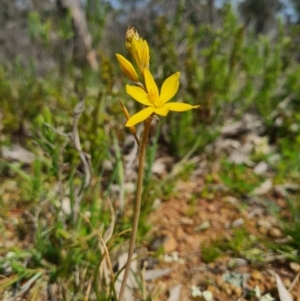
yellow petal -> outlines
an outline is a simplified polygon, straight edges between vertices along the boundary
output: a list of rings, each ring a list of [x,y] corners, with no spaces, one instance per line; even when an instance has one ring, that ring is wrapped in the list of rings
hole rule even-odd
[[[196,108],[201,107],[198,105],[194,106],[184,103],[177,102],[173,102],[165,105],[168,109],[168,110],[172,111],[181,112],[190,110]]]
[[[176,72],[176,73],[167,78],[164,82],[161,89],[160,98],[160,102],[163,104],[167,102],[172,99],[177,92],[178,91],[179,83],[180,72]]]
[[[147,94],[142,88],[134,86],[126,85],[126,90],[127,94],[128,94],[137,101],[147,106],[152,106],[152,105],[149,100]]]
[[[135,70],[135,69],[131,63],[126,58],[119,54],[116,54],[116,56],[118,60],[121,67],[122,71],[128,78],[134,82],[138,82],[139,81],[138,76]]]
[[[166,116],[168,114],[169,110],[167,106],[164,106],[160,108],[155,108],[154,114],[155,112],[157,115]]]
[[[155,97],[159,98],[159,94],[157,86],[149,69],[147,68],[145,68],[144,71],[145,82],[146,88],[149,94],[150,92],[155,93]]]
[[[134,115],[127,121],[126,126],[127,127],[132,127],[138,123],[139,123],[145,120],[154,112],[154,108],[152,107],[148,107],[140,111]]]
[[[149,64],[150,55],[149,52],[149,48],[148,44],[146,40],[144,40],[143,43],[143,47],[144,49],[143,54],[143,58],[144,68],[148,68]]]

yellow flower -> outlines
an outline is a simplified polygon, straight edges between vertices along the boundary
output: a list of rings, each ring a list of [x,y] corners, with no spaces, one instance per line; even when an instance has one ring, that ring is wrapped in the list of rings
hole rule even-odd
[[[126,39],[125,45],[128,50],[132,55],[135,60],[138,67],[141,73],[142,75],[144,71],[144,69],[149,67],[150,54],[149,53],[149,47],[147,41],[142,39],[139,35],[137,31],[134,27],[132,27],[127,30],[125,37]]]
[[[128,78],[134,82],[139,82],[138,76],[135,69],[131,63],[130,61],[129,61],[121,55],[120,54],[116,54],[116,56],[118,60],[121,67],[122,71]]]
[[[145,68],[144,72],[146,91],[140,87],[127,85],[126,88],[127,93],[136,100],[147,107],[134,115],[127,121],[126,126],[131,127],[142,121],[146,120],[150,115],[154,113],[158,115],[165,116],[171,111],[181,112],[193,109],[193,108],[197,108],[200,106],[193,106],[185,103],[173,102],[168,103],[168,101],[172,99],[177,92],[179,85],[179,81],[180,73],[178,72],[172,75],[165,80],[163,84],[159,93],[158,89],[153,77],[148,68]]]

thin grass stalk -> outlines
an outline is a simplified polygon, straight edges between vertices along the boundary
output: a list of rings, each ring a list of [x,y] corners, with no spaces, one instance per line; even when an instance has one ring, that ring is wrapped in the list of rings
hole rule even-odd
[[[134,250],[137,233],[139,219],[141,203],[142,189],[143,184],[144,168],[145,155],[149,132],[152,118],[148,118],[145,122],[143,137],[140,151],[138,171],[136,199],[133,222],[132,231],[130,239],[130,243],[128,252],[128,256],[121,287],[118,301],[122,301],[130,269],[130,267]]]

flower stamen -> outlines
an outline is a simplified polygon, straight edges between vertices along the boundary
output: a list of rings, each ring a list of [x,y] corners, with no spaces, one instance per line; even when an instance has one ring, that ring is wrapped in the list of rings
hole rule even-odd
[[[161,103],[159,97],[155,91],[151,90],[148,93],[148,98],[151,103],[152,103],[154,107],[161,107],[162,104]]]

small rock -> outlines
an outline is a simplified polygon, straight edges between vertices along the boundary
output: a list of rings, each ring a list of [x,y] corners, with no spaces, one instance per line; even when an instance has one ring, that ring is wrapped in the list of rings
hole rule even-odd
[[[194,221],[193,220],[189,218],[184,217],[182,218],[181,219],[181,223],[184,225],[193,225],[194,223]]]
[[[239,203],[237,198],[236,198],[232,196],[224,196],[226,197],[222,197],[222,202],[229,203],[235,205]]]
[[[269,230],[268,228],[263,227],[259,227],[258,229],[261,234],[267,234]]]
[[[286,288],[289,288],[291,286],[291,282],[290,279],[285,279],[284,278],[283,283]]]
[[[263,227],[267,229],[271,229],[272,227],[272,225],[269,221],[261,219],[257,221],[257,225],[260,227]]]
[[[234,259],[230,259],[228,263],[228,266],[231,268],[236,267],[243,266],[247,265],[247,261],[245,259],[241,258],[232,258]]]
[[[233,293],[237,296],[241,296],[242,294],[242,288],[240,287],[233,287]]]
[[[253,170],[253,172],[257,175],[262,175],[267,172],[268,168],[268,164],[266,162],[262,161],[258,163]]]
[[[291,262],[290,265],[291,269],[295,271],[296,273],[300,272],[300,264],[295,262]]]
[[[191,291],[192,297],[196,298],[197,297],[202,297],[202,293],[201,290],[196,286],[194,285],[190,287]]]
[[[63,214],[70,215],[72,212],[70,200],[70,198],[68,197],[64,197],[62,201],[62,211],[65,213]]]
[[[233,286],[242,287],[247,280],[249,276],[248,274],[235,272],[227,272],[221,276],[224,282],[232,284]]]
[[[196,226],[195,231],[203,231],[209,228],[210,228],[211,225],[209,221],[206,221],[204,222],[197,227]]]
[[[264,278],[262,273],[260,271],[256,270],[254,270],[251,274],[251,278],[255,279],[256,280],[263,280],[263,278]]]
[[[212,301],[213,299],[213,294],[209,291],[207,290],[203,292],[202,295],[205,301]]]
[[[253,190],[252,195],[258,196],[263,195],[267,193],[272,189],[273,185],[272,180],[270,179],[268,179],[264,182],[258,187]]]
[[[263,215],[263,209],[261,208],[254,208],[250,213],[249,211],[248,218],[251,219],[255,217],[258,217]]]
[[[232,295],[232,286],[230,284],[226,283],[224,286],[224,289],[227,295],[230,296]]]
[[[212,292],[213,294],[216,290],[216,286],[214,285],[208,285],[207,290],[208,291]]]
[[[271,237],[278,238],[282,237],[282,232],[277,228],[271,228],[269,232],[269,234]]]
[[[232,227],[237,228],[235,227],[239,227],[244,224],[244,219],[242,218],[240,218],[232,222]]]

